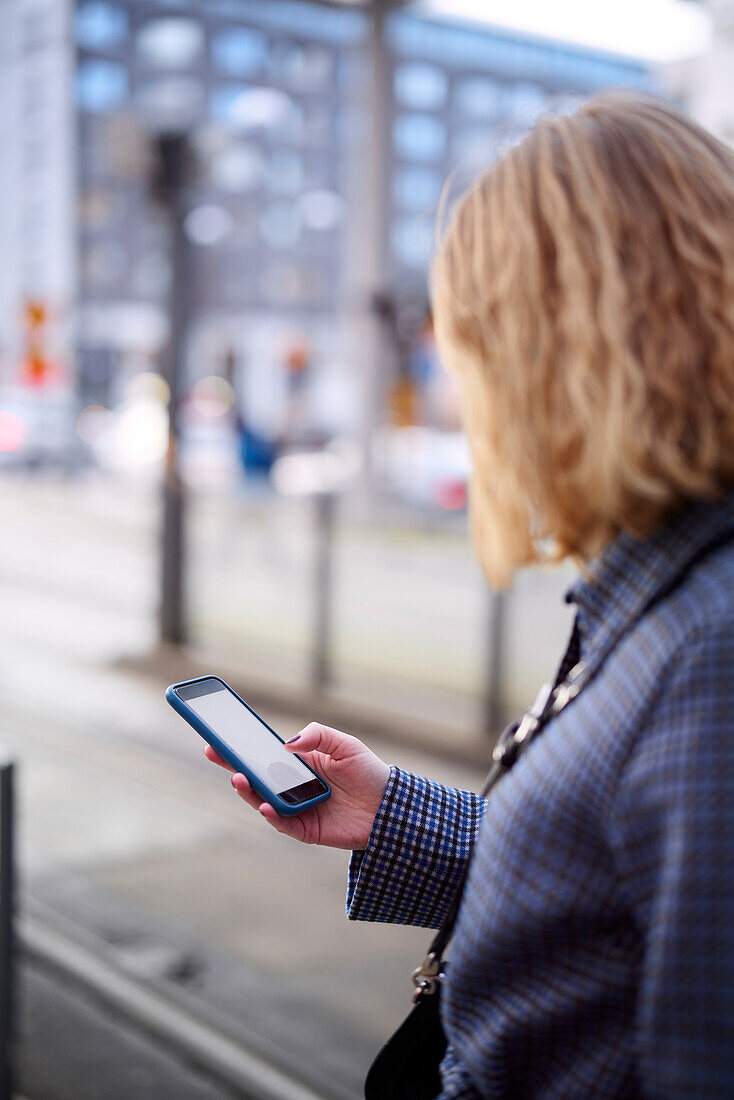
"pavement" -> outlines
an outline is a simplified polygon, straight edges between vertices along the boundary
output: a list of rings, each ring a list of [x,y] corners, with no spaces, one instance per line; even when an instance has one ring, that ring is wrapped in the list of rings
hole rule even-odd
[[[144,656],[156,652],[156,501],[150,492],[127,486],[2,477],[3,538],[0,542],[0,597],[4,610],[0,655],[0,745],[17,761],[20,909],[40,913],[75,939],[91,937],[100,956],[157,988],[281,1064],[324,1097],[355,1100],[373,1053],[410,1007],[410,973],[425,951],[425,930],[347,922],[344,915],[347,852],[302,847],[272,831],[235,796],[224,773],[203,761],[199,739],[163,701],[164,680],[186,676],[186,659],[165,670]],[[212,1081],[91,1001],[83,991],[28,959],[21,971],[22,1032],[20,1085],[30,1100],[116,1100],[116,1096],[208,1097]],[[284,640],[292,579],[280,587],[269,638],[256,645],[256,625],[267,635],[269,596],[277,585],[277,552],[286,578],[293,547],[289,533],[240,514],[233,547],[226,543],[223,516],[196,513],[193,577],[206,575],[209,604],[197,594],[194,610],[204,648],[217,644],[236,664],[238,645],[216,629],[217,607],[247,607],[248,659],[246,671],[275,677],[274,653],[296,653]],[[427,637],[416,693],[430,695],[427,679],[445,696],[459,653],[470,645],[478,619],[457,620],[461,608],[471,607],[471,585],[456,601],[442,594],[431,621],[425,594],[445,587],[445,563],[436,545],[398,539],[384,555],[370,542],[354,544],[364,576],[358,615],[372,646],[386,627],[372,681],[379,686],[379,663],[410,646],[410,635],[389,630],[382,605],[405,599],[412,573],[423,573],[411,599],[424,607],[411,628]],[[454,785],[478,789],[485,763],[417,737],[399,743],[366,728],[365,738],[384,758]],[[264,717],[285,736],[317,716],[305,696],[279,708],[276,690],[265,699]],[[239,568],[249,581],[229,598],[227,585]],[[441,676],[440,648],[451,655]],[[545,620],[537,638],[554,631]],[[259,561],[264,591],[257,593]]]
[[[27,1100],[231,1100],[236,1094],[209,1077],[177,1051],[167,1049],[130,1023],[129,1019],[111,1012],[83,988],[70,983],[38,963],[26,962],[20,972],[20,1009],[17,1069],[17,1085]]]

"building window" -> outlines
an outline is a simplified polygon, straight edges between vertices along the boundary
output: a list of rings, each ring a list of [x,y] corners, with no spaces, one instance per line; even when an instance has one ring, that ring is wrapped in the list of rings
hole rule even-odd
[[[392,196],[396,205],[407,210],[422,210],[433,206],[437,201],[440,194],[442,183],[442,178],[441,174],[429,168],[414,166],[403,166],[394,173],[392,184]]]
[[[448,81],[445,72],[436,66],[425,63],[417,62],[413,63],[405,63],[397,67],[394,76],[394,88],[396,100],[403,106],[416,110],[430,110],[442,107],[446,102],[448,90]]]
[[[446,128],[443,122],[431,115],[413,113],[397,116],[393,126],[393,143],[398,154],[407,159],[427,161],[440,159],[444,155],[446,144]]]
[[[74,23],[76,43],[83,48],[103,50],[116,45],[123,41],[128,31],[128,20],[127,13],[116,5],[97,0],[91,0],[80,5],[75,14]]]
[[[479,77],[467,77],[457,81],[454,93],[455,104],[461,114],[474,119],[491,119],[497,117],[502,113],[503,103],[503,85],[490,79]]]
[[[423,268],[426,264],[431,253],[433,245],[432,223],[429,218],[411,216],[397,219],[390,228],[390,250],[395,260],[402,266],[413,268]]]
[[[215,87],[211,95],[211,113],[216,120],[228,123],[236,128],[244,130],[268,130],[281,133],[296,116],[302,117],[304,111],[291,97],[276,89],[243,85],[226,84]]]
[[[267,58],[268,47],[266,38],[257,32],[242,28],[234,28],[218,32],[213,36],[211,44],[211,53],[213,65],[222,72],[234,76],[251,76],[261,71]]]
[[[181,68],[191,65],[199,55],[203,44],[203,31],[200,25],[192,19],[175,17],[157,19],[148,23],[137,33],[137,50],[142,60],[149,65],[160,68]]]
[[[251,190],[259,184],[263,175],[263,157],[258,149],[250,145],[235,143],[224,148],[212,158],[210,166],[210,178],[216,187],[229,192],[241,192]]]
[[[76,79],[76,96],[79,107],[83,110],[94,112],[101,112],[113,109],[125,101],[128,95],[128,75],[125,66],[116,62],[97,59],[88,59],[79,64]]]

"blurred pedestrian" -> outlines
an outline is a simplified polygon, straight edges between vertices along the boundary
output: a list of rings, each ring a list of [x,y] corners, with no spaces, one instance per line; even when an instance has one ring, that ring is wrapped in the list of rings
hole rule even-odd
[[[473,461],[472,504],[475,547],[491,582],[504,585],[520,565],[572,557],[581,574],[566,598],[577,606],[574,630],[553,689],[544,690],[533,712],[503,734],[488,800],[389,767],[352,736],[311,723],[291,745],[333,785],[332,800],[299,817],[281,819],[236,775],[232,784],[275,828],[300,840],[353,849],[348,892],[349,918],[437,927],[448,914],[471,854],[471,867],[453,934],[450,968],[442,980],[430,959],[419,978],[426,1002],[441,989],[441,1020],[448,1043],[433,1094],[446,1098],[613,1099],[734,1097],[734,153],[669,105],[631,94],[605,94],[567,115],[547,117],[482,175],[459,204],[444,235],[433,268],[433,294],[440,355],[458,378]]]
[[[232,388],[234,396],[234,427],[237,443],[238,456],[245,479],[267,479],[277,456],[277,443],[256,426],[249,413],[247,397],[247,383],[246,364],[238,361],[238,357],[233,347],[229,346],[225,351],[223,358],[223,377]]]
[[[286,447],[296,448],[305,445],[308,439],[311,419],[311,388],[313,373],[312,351],[305,335],[297,334],[290,338],[284,349],[283,364],[286,375],[287,395],[282,443]]]

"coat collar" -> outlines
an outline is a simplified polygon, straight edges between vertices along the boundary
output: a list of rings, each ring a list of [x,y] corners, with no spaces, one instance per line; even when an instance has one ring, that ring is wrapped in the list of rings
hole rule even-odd
[[[662,592],[706,545],[729,530],[734,531],[734,491],[716,501],[692,501],[676,511],[660,529],[645,540],[623,532],[616,536],[589,568],[588,575],[580,577],[565,595],[566,602],[576,604],[582,656],[587,664],[596,663],[634,623],[649,602]]]

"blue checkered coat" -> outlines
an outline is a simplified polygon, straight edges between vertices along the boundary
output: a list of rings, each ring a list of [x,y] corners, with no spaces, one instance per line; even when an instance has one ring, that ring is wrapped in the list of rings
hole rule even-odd
[[[454,937],[441,1009],[450,1047],[442,1067],[443,1098],[634,1100],[638,1097],[687,1100],[734,1097],[734,541],[720,547],[694,565],[681,584],[637,623],[640,611],[708,542],[734,526],[733,495],[721,503],[689,505],[649,541],[620,535],[566,598],[576,603],[582,659],[600,671],[574,701],[549,724],[486,802],[469,792],[450,789],[394,768],[366,850],[351,857],[348,903],[349,918],[437,926],[476,838],[476,849]]]

